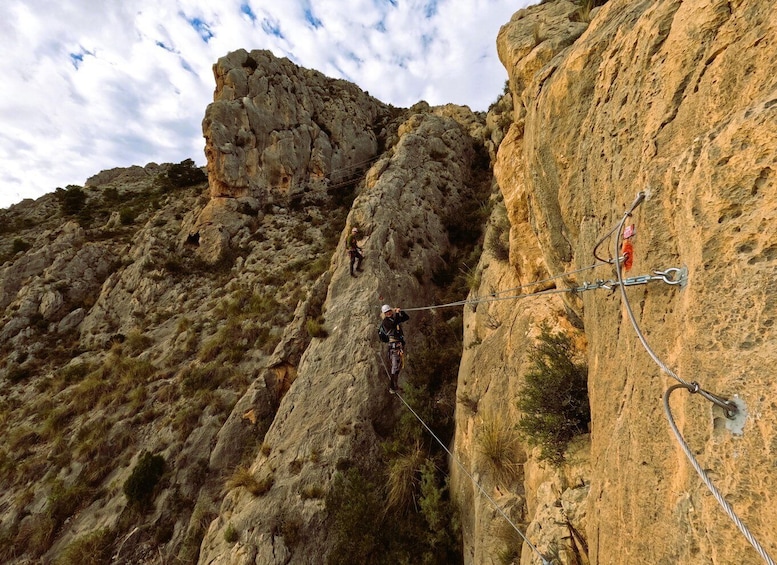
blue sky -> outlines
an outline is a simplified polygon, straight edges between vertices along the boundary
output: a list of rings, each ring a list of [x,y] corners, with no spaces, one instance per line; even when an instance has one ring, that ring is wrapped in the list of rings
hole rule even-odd
[[[329,76],[349,80],[384,102],[405,108],[423,99],[433,105],[452,102],[483,111],[500,95],[507,75],[496,55],[495,41],[499,29],[518,10],[535,2],[527,0],[226,0],[4,0],[0,5],[0,36],[3,44],[0,68],[0,208],[72,184],[83,185],[89,176],[113,167],[180,161],[187,158],[204,165],[201,121],[214,89],[212,66],[218,58],[235,49],[267,49],[302,66],[318,70]]]

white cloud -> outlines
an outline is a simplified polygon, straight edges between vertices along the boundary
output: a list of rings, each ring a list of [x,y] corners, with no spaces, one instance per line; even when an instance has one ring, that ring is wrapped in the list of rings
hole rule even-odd
[[[85,0],[4,0],[0,5],[0,31],[5,43],[0,63],[0,121],[0,208],[28,197],[36,197],[68,184],[83,184],[86,178],[108,168],[159,162],[178,162],[189,157],[204,164],[201,120],[215,88],[211,65],[234,49],[267,49],[300,65],[352,81],[382,101],[404,107],[423,99],[432,104],[452,102],[483,111],[500,93],[507,75],[496,55],[495,41],[499,27],[508,22],[514,12],[532,2],[525,0],[261,0],[124,0],[115,3]]]

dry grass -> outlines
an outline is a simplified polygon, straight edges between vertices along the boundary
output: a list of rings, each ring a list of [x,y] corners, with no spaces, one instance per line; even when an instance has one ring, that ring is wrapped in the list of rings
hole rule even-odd
[[[54,565],[79,565],[85,563],[110,563],[112,546],[115,536],[114,532],[107,528],[103,528],[82,536],[70,543],[61,554],[56,557],[54,561]]]
[[[236,488],[243,487],[256,497],[260,496],[268,491],[272,486],[274,482],[274,478],[272,474],[268,475],[263,480],[258,480],[249,468],[241,465],[236,468],[233,474],[226,482],[225,487],[228,491]]]
[[[420,469],[425,460],[425,456],[421,448],[420,444],[416,443],[409,452],[393,460],[389,468],[387,506],[396,509],[403,509],[409,506],[418,484]]]
[[[506,486],[512,483],[518,478],[521,467],[518,452],[519,436],[512,426],[498,414],[494,414],[489,418],[485,419],[479,430],[477,438],[479,454],[488,471],[497,483]]]
[[[500,548],[496,552],[496,562],[501,565],[509,565],[520,562],[521,551],[523,540],[516,530],[504,520],[495,522],[492,528],[491,534],[499,543]]]
[[[300,495],[303,500],[314,499],[320,499],[324,498],[325,494],[323,487],[319,485],[307,485],[300,490]]]

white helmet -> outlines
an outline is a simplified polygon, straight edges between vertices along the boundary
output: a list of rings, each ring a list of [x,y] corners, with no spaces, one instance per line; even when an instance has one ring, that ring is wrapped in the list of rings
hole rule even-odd
[[[381,308],[381,312],[384,314],[390,312],[392,309],[390,305],[386,304],[384,304]]]

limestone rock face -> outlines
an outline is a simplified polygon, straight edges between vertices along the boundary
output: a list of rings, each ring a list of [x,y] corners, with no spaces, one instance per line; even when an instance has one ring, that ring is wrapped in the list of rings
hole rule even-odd
[[[396,400],[386,392],[388,382],[379,357],[384,353],[374,336],[382,301],[401,307],[432,300],[430,280],[450,245],[445,234],[442,213],[460,204],[468,189],[469,169],[475,156],[471,138],[459,122],[447,117],[421,113],[412,115],[398,127],[398,140],[391,155],[384,155],[366,174],[365,183],[354,202],[346,225],[358,225],[363,234],[364,270],[356,279],[349,277],[347,259],[340,253],[333,258],[331,279],[323,306],[329,335],[324,339],[313,339],[300,358],[294,382],[283,398],[264,441],[269,448],[252,462],[250,469],[256,477],[274,477],[271,489],[259,499],[240,488],[230,491],[222,503],[218,519],[211,524],[202,546],[200,563],[233,564],[251,562],[272,564],[304,563],[326,554],[329,524],[322,500],[301,495],[312,488],[329,488],[331,480],[344,461],[358,461],[364,466],[378,460],[379,440],[377,433]],[[299,539],[290,542],[278,531],[281,523],[299,523]],[[225,530],[230,527],[245,533],[236,543],[225,542]],[[420,347],[425,337],[413,333],[414,347]],[[412,318],[405,333],[411,335]],[[345,230],[339,246],[344,245]]]
[[[391,109],[347,82],[328,78],[318,72],[298,67],[286,59],[278,59],[269,52],[238,50],[223,57],[213,66],[216,83],[213,103],[208,106],[203,121],[211,200],[189,231],[199,235],[200,255],[208,261],[215,262],[223,256],[229,240],[240,226],[218,229],[213,225],[226,226],[228,221],[213,222],[212,217],[234,217],[225,199],[250,198],[259,206],[274,202],[292,202],[325,194],[367,167],[378,151],[378,134]]]
[[[16,343],[21,353],[25,339],[18,333],[21,328],[34,324],[54,330],[57,324],[86,301],[99,290],[104,280],[115,268],[115,258],[108,247],[87,242],[84,231],[74,222],[68,222],[58,229],[43,233],[36,240],[37,249],[32,249],[17,260],[0,268],[0,308],[7,311],[0,327],[0,341],[10,340]],[[63,329],[70,324],[65,322]]]
[[[377,138],[371,127],[388,107],[359,90],[353,84],[328,78],[318,72],[298,67],[286,59],[275,58],[270,52],[237,50],[220,59],[214,66],[216,85],[213,102],[208,108],[203,122],[211,197],[234,197],[243,196],[266,197],[270,194],[292,196],[299,193],[311,180],[328,178],[332,171],[340,171],[372,158],[377,150]]]
[[[647,196],[627,223],[635,225],[632,275],[685,265],[689,281],[683,289],[654,282],[626,289],[639,326],[657,355],[682,379],[747,406],[743,432],[737,435],[718,407],[681,389],[671,396],[671,410],[693,453],[740,517],[773,558],[777,554],[774,449],[777,411],[770,395],[775,389],[765,368],[775,364],[775,235],[768,226],[776,211],[777,118],[773,77],[777,16],[768,2],[669,1],[639,2],[611,0],[597,11],[585,30],[577,20],[577,7],[567,2],[546,3],[518,12],[499,33],[498,52],[510,76],[515,122],[500,146],[495,171],[510,220],[510,271],[484,255],[484,279],[500,290],[595,264],[593,246],[615,226],[640,190]],[[514,336],[528,336],[535,319],[555,319],[559,327],[579,317],[585,330],[592,415],[589,470],[581,469],[587,498],[564,489],[575,487],[573,477],[537,475],[531,459],[524,465],[529,534],[545,552],[550,549],[545,535],[562,517],[549,512],[552,496],[586,540],[590,563],[721,564],[761,562],[759,556],[709,493],[679,447],[663,413],[661,396],[675,382],[647,355],[628,319],[619,292],[590,291],[564,300],[535,299],[499,316],[497,305],[470,315],[466,326],[477,346],[464,354],[458,391],[471,404],[485,390],[476,414],[457,414],[457,441],[463,457],[476,457],[476,444],[466,438],[484,413],[502,405],[489,400],[497,370],[521,376],[520,358],[505,365],[501,358],[521,357]],[[465,559],[478,564],[488,549],[486,530],[465,522]],[[613,278],[613,269],[606,265],[549,283],[562,288],[588,280]],[[586,517],[580,520],[566,510],[573,499]],[[521,564],[536,563],[536,556],[524,545]],[[617,256],[612,237],[601,248],[605,256]],[[509,414],[514,385],[504,383],[506,406]],[[477,517],[491,510],[473,494]],[[566,531],[566,555],[563,562],[576,563]],[[499,339],[499,333],[509,320],[510,334]]]

